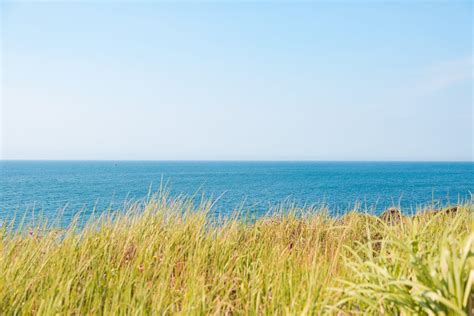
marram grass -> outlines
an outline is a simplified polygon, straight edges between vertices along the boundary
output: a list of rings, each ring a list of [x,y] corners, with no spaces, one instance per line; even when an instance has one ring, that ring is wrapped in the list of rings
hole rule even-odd
[[[194,315],[232,314],[245,315],[307,315],[320,314],[351,315],[362,314],[385,315],[464,315],[468,313],[474,279],[474,262],[473,203],[465,203],[454,213],[428,213],[407,217],[396,223],[387,223],[374,216],[353,211],[340,218],[332,218],[323,211],[291,208],[280,214],[247,223],[237,218],[217,224],[211,222],[207,213],[210,205],[205,203],[195,208],[187,199],[171,200],[157,197],[145,203],[133,205],[126,212],[114,217],[106,216],[90,222],[80,229],[73,225],[68,230],[52,230],[40,225],[19,231],[4,225],[0,230],[0,315],[39,315],[143,315],[171,314]]]

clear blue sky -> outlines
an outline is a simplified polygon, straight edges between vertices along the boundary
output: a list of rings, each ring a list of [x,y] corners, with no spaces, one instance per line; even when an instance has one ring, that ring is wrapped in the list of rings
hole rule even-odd
[[[1,159],[73,159],[286,160],[473,160],[473,6],[471,1],[377,3],[373,2],[253,3],[160,3],[95,2],[69,3],[33,3],[1,2],[2,61],[1,68],[1,140]]]

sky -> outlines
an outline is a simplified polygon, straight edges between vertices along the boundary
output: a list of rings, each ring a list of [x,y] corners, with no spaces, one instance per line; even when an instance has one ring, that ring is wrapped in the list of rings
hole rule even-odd
[[[473,161],[473,5],[472,1],[324,2],[138,2],[91,1],[83,2],[4,2],[0,3],[1,59],[1,159],[184,160],[452,160]]]

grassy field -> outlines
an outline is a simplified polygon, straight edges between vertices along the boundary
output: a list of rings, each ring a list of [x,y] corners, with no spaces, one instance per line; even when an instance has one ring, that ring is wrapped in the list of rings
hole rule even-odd
[[[17,232],[6,225],[0,228],[0,314],[37,314],[41,315],[64,314],[84,315],[101,314],[115,315],[128,314],[237,314],[298,315],[319,314],[352,315],[356,314],[393,315],[464,315],[468,312],[474,280],[474,249],[473,202],[459,206],[456,212],[420,213],[416,216],[389,219],[353,212],[339,218],[331,218],[323,210],[288,208],[284,212],[249,223],[235,219],[216,224],[207,217],[209,202],[195,207],[186,199],[171,200],[156,197],[147,202],[130,206],[127,212],[113,218],[106,216],[90,222],[82,229],[52,230],[40,225]]]

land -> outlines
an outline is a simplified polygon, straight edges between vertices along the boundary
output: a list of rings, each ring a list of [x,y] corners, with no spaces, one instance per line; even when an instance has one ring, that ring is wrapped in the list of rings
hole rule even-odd
[[[210,201],[196,206],[189,200],[156,196],[147,201],[129,205],[125,212],[108,213],[81,226],[79,217],[66,229],[54,229],[46,222],[31,227],[24,225],[21,230],[5,222],[0,229],[0,315],[55,314],[93,315],[148,314],[239,314],[298,315],[321,314],[348,315],[364,314],[383,315],[415,314],[448,315],[466,315],[471,308],[474,277],[474,227],[472,202],[436,211],[427,209],[406,217],[394,208],[379,216],[352,211],[341,217],[331,217],[325,209],[286,207],[278,214],[248,221],[237,215],[231,219],[217,220],[209,215]]]

